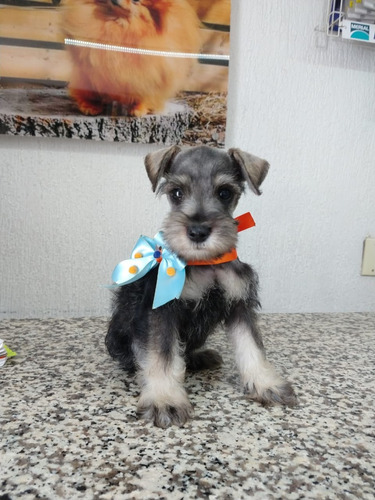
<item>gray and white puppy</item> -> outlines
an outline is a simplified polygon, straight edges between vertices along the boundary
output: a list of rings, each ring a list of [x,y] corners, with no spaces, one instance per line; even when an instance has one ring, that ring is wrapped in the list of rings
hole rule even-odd
[[[164,429],[173,424],[182,425],[192,416],[192,408],[183,385],[186,369],[195,370],[218,367],[223,360],[215,350],[202,349],[207,338],[219,325],[223,325],[234,347],[236,362],[245,391],[249,397],[263,404],[295,404],[296,398],[291,384],[281,378],[266,359],[262,340],[257,324],[256,310],[260,307],[257,294],[258,278],[250,266],[237,259],[227,263],[211,265],[187,265],[186,280],[181,296],[156,309],[152,309],[157,273],[157,267],[137,281],[120,287],[115,294],[113,314],[106,338],[106,344],[110,354],[129,372],[138,372],[141,390],[138,411],[139,416]],[[154,191],[166,194],[172,207],[163,224],[164,238],[171,251],[185,261],[211,260],[235,248],[237,241],[237,224],[232,215],[246,184],[257,195],[261,194],[259,188],[270,167],[266,161],[237,149],[231,149],[227,152],[204,146],[185,148],[175,146],[147,155],[145,160],[146,170]]]

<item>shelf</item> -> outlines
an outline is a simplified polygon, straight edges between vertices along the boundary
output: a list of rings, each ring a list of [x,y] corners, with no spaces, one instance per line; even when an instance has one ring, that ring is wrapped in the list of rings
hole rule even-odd
[[[375,44],[375,0],[328,0],[327,33],[329,36],[338,37],[355,41]]]

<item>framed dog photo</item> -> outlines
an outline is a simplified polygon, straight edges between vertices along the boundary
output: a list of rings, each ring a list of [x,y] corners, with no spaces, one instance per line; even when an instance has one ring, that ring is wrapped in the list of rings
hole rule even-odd
[[[0,133],[9,135],[72,138],[143,143],[176,144],[224,146],[225,139],[229,64],[231,0],[0,0]]]

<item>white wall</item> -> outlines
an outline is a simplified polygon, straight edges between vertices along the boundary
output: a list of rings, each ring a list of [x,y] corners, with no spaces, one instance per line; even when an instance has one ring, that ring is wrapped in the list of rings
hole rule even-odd
[[[326,0],[233,0],[232,58],[227,143],[267,158],[271,164],[270,174],[264,184],[264,194],[258,198],[250,194],[242,200],[238,213],[251,209],[258,226],[240,236],[240,258],[252,263],[260,274],[263,310],[267,312],[345,311],[375,311],[375,278],[360,276],[362,241],[367,234],[375,235],[375,49],[329,39],[314,28],[324,23]],[[142,164],[142,157],[156,147],[119,144],[0,136],[0,252],[1,292],[0,315],[6,317],[82,316],[107,314],[109,305],[109,292],[99,286],[109,282],[114,265],[127,256],[140,233],[154,235],[167,208],[165,201],[154,200]]]

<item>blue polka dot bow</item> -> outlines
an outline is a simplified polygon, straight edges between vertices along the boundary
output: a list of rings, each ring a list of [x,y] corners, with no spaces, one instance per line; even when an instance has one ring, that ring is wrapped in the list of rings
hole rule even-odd
[[[112,274],[112,280],[116,285],[120,286],[132,283],[146,275],[154,267],[159,266],[153,304],[153,309],[157,308],[174,299],[179,298],[183,289],[185,281],[185,271],[186,263],[175,254],[169,250],[163,238],[163,234],[160,230],[153,239],[142,235],[137,242],[131,254],[131,258],[120,262],[115,268]]]

